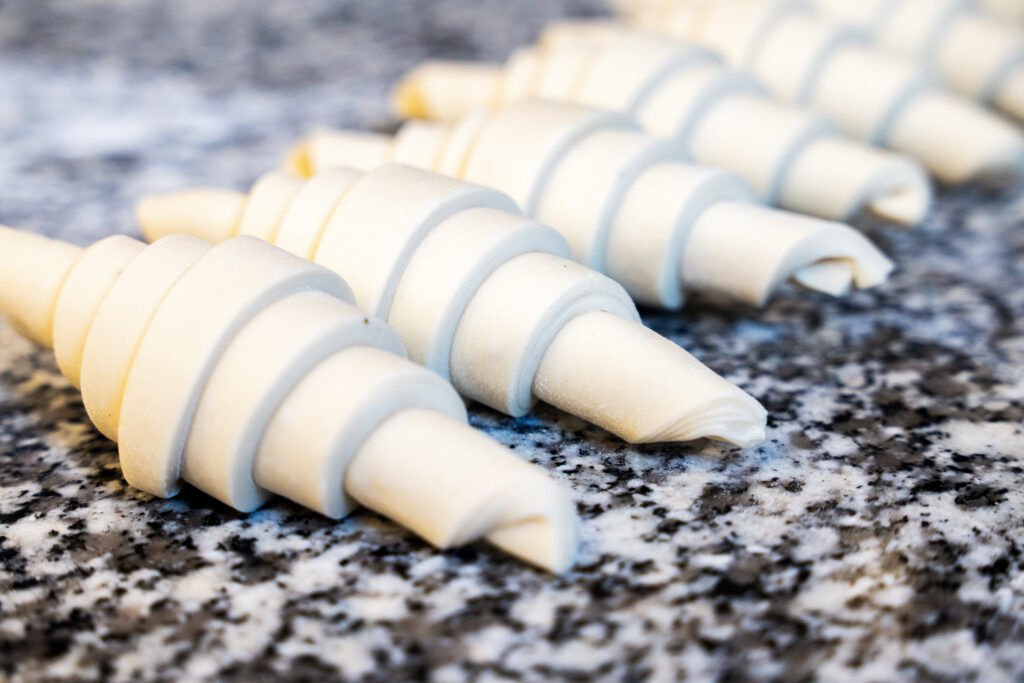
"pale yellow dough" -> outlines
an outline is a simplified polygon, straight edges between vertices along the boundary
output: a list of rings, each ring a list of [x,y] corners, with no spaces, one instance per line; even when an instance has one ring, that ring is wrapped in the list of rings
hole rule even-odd
[[[646,136],[625,114],[542,100],[522,100],[496,111],[474,113],[455,123],[410,121],[391,139],[372,138],[397,162],[448,172],[457,168],[460,178],[504,191],[517,201],[527,215],[552,226],[565,238],[576,261],[615,278],[639,303],[679,309],[686,290],[718,293],[760,306],[788,279],[817,290],[821,260],[847,270],[846,282],[864,289],[884,283],[894,264],[863,235],[847,225],[760,206],[750,186],[734,173],[687,163],[681,144]],[[296,151],[313,173],[357,162],[345,152],[347,139],[358,151],[370,144],[361,132],[322,132],[303,142]],[[805,166],[807,159],[833,163],[842,153],[823,138],[794,164],[788,191],[796,188],[823,207],[837,198],[817,188],[815,165]],[[892,211],[920,212],[921,194],[913,189],[904,194],[877,196]],[[715,216],[743,216],[741,221],[712,228],[717,221],[706,215],[716,206],[737,203],[747,205],[741,210],[713,212]],[[701,277],[692,276],[685,264],[701,263]],[[844,294],[848,288],[820,287],[829,294]],[[851,171],[856,185],[861,179],[857,170]],[[814,250],[802,243],[815,242]]]
[[[341,168],[315,176],[295,191],[259,181],[245,202],[234,197],[223,200],[242,214],[247,202],[275,204],[260,193],[283,192],[292,197],[275,237],[302,255],[343,275],[351,284],[358,307],[385,317],[403,339],[412,359],[450,380],[462,395],[514,416],[524,415],[538,398],[583,417],[625,439],[640,442],[718,437],[747,447],[764,438],[766,415],[759,403],[675,345],[644,329],[628,293],[611,279],[568,259],[572,246],[552,228],[518,214],[513,200],[499,191],[403,165],[387,165],[364,174]],[[210,210],[208,190],[144,199],[137,210],[144,234],[152,240],[179,228],[181,212],[191,204],[196,212],[185,222],[197,236],[220,236],[239,220],[222,209]],[[679,295],[678,254],[670,253],[667,280]],[[563,352],[570,337],[573,363],[551,361]],[[539,168],[530,155],[520,156],[523,167]],[[667,240],[675,244],[678,231],[669,222]],[[660,357],[664,363],[644,363],[643,357]],[[647,390],[657,386],[672,387],[672,391]],[[412,155],[423,145],[409,145]],[[631,391],[618,391],[627,382]],[[557,152],[558,143],[546,145]]]
[[[916,158],[943,183],[959,183],[1024,176],[1024,138],[1016,125],[970,99],[945,89],[936,73],[899,53],[929,55],[932,67],[963,91],[988,100],[1018,116],[1024,111],[1024,49],[1018,29],[997,25],[971,9],[965,0],[774,0],[618,0],[619,7],[634,25],[719,51],[730,65],[757,77],[777,98],[819,111],[853,137],[897,150]],[[845,26],[815,12],[815,6],[846,22]],[[864,30],[877,34],[884,47],[873,45]]]
[[[542,98],[630,114],[651,135],[677,141],[683,153],[700,164],[728,169],[743,177],[763,202],[834,220],[847,220],[865,211],[911,226],[926,217],[932,200],[926,171],[910,158],[844,138],[822,115],[772,99],[754,79],[723,64],[722,59],[711,51],[668,38],[597,20],[549,24],[536,44],[517,50],[503,66],[432,60],[420,64],[402,78],[394,90],[394,105],[401,116],[454,122],[478,108],[501,109],[526,98]],[[402,161],[403,145],[418,134],[415,129],[402,132],[394,158]],[[303,166],[306,170],[341,152],[336,145]],[[902,196],[899,202],[887,201],[894,195]]]
[[[969,0],[861,0],[857,2],[842,0],[812,0],[811,5],[825,18],[865,32],[882,48],[913,60],[940,74],[948,85],[967,96],[993,105],[1018,119],[1024,119],[1024,93],[1019,84],[1024,75],[1024,32],[1019,22],[1024,16],[1024,4],[1018,0],[988,0],[990,7],[981,7],[986,3]],[[992,16],[987,9],[1005,16]]]
[[[85,250],[0,226],[0,312],[33,340],[55,345],[62,371],[81,385],[88,411],[105,433],[118,440],[122,471],[130,484],[156,496],[172,496],[187,482],[242,511],[254,510],[276,492],[330,517],[342,517],[361,503],[391,517],[440,548],[482,539],[539,567],[558,572],[571,567],[577,543],[577,523],[572,500],[545,473],[466,425],[466,408],[456,392],[436,374],[406,360],[398,335],[382,321],[354,307],[350,287],[333,272],[248,235],[213,246],[194,237],[171,235],[149,246],[123,236],[108,238]],[[193,195],[208,214],[230,222],[221,235],[246,227],[234,198],[213,192]],[[293,178],[281,175],[263,184],[264,192],[296,194]],[[272,237],[278,225],[250,213],[249,227]],[[264,199],[262,205],[282,216],[290,201]],[[171,210],[164,217],[177,222],[183,212]]]

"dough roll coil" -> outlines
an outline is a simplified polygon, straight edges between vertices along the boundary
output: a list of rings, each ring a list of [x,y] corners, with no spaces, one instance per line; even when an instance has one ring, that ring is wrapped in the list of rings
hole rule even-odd
[[[408,121],[394,137],[356,132],[321,132],[300,143],[289,159],[289,169],[300,174],[312,174],[337,165],[368,169],[392,161],[429,169],[500,190],[512,197],[528,216],[554,227],[568,242],[573,259],[620,282],[637,302],[669,308],[681,308],[685,291],[703,292],[761,306],[780,285],[791,280],[805,287],[835,295],[845,294],[851,287],[869,288],[884,283],[893,265],[864,235],[841,223],[785,212],[758,205],[748,185],[734,173],[688,164],[678,144],[643,134],[625,114],[542,100],[524,100],[495,112],[481,111],[452,124],[423,121]]]
[[[144,234],[152,240],[174,232],[189,232],[217,243],[238,234],[260,237],[343,275],[351,285],[358,307],[387,321],[399,333],[412,359],[451,381],[461,394],[512,416],[524,415],[537,398],[588,420],[631,442],[679,441],[708,436],[750,446],[764,438],[765,410],[751,397],[710,370],[683,349],[644,327],[628,294],[611,279],[571,261],[569,245],[552,229],[520,215],[512,199],[495,190],[407,166],[389,164],[367,173],[338,168],[306,180],[276,171],[261,178],[248,194],[217,190],[199,190],[144,199],[137,210]]]
[[[725,66],[716,53],[663,36],[631,30],[619,24],[592,21],[557,23],[546,28],[536,45],[517,50],[504,65],[428,61],[411,70],[396,86],[393,99],[397,112],[404,117],[454,121],[480,107],[499,109],[532,96],[628,113],[650,134],[677,141],[688,157],[699,164],[730,169],[745,178],[762,202],[834,220],[848,220],[865,211],[907,226],[917,224],[927,215],[932,201],[928,175],[914,159],[845,138],[823,115],[774,100],[754,78]]]
[[[861,31],[827,21],[805,3],[785,0],[620,0],[619,5],[633,22],[649,30],[663,32],[719,51],[732,66],[754,75],[779,99],[820,110],[850,136],[909,154],[922,162],[940,181],[950,184],[1019,178],[1024,170],[1024,137],[1015,125],[967,98],[945,89],[939,79],[913,62],[875,47]],[[900,30],[913,31],[913,26],[902,26]]]
[[[940,75],[946,83],[959,92],[993,106],[1019,119],[1024,119],[1024,31],[1019,23],[1008,22],[1005,18],[991,15],[971,0],[861,0],[855,3],[844,0],[812,0],[811,5],[829,20],[865,32],[880,47],[914,60]],[[1014,0],[1018,21],[1024,14],[1024,3]]]
[[[250,512],[276,493],[332,518],[344,517],[360,503],[389,517],[441,548],[481,538],[539,567],[559,572],[571,566],[577,541],[573,501],[544,472],[468,426],[464,404],[453,389],[437,375],[403,358],[401,340],[384,322],[354,307],[351,288],[336,274],[247,235],[213,246],[192,236],[168,236],[148,246],[122,235],[105,239],[86,249],[0,226],[0,312],[27,338],[54,349],[60,370],[82,393],[85,408],[98,430],[118,443],[120,464],[127,483],[155,496],[170,497],[187,482],[237,509]]]

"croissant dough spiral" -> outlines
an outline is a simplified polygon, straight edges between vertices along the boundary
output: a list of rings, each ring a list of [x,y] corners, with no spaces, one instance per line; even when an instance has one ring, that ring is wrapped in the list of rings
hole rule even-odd
[[[545,473],[467,426],[464,403],[439,376],[404,359],[401,343],[393,330],[355,307],[351,290],[338,275],[252,237],[237,237],[214,247],[194,237],[174,234],[148,246],[122,235],[105,239],[85,250],[0,226],[0,312],[29,339],[54,346],[60,370],[82,390],[86,410],[101,432],[118,441],[120,461],[127,483],[156,496],[173,496],[186,481],[242,512],[255,509],[276,493],[335,519],[349,513],[360,503],[391,517],[435,545],[443,548],[484,538],[524,560],[555,572],[570,567],[578,537],[573,503]]]
[[[834,126],[820,115],[772,100],[758,83],[745,74],[726,68],[713,52],[650,33],[642,33],[608,22],[562,22],[547,27],[536,45],[517,50],[503,66],[456,62],[426,61],[409,72],[394,89],[395,107],[402,116],[453,121],[480,107],[499,109],[526,97],[538,97],[629,113],[652,135],[675,140],[696,163],[730,169],[749,182],[762,202],[835,220],[847,220],[866,210],[904,224],[918,224],[930,209],[931,193],[926,172],[909,158],[837,136]]]
[[[209,190],[144,199],[137,210],[144,234],[151,240],[172,232],[186,232],[216,240],[256,232],[297,254],[339,272],[350,281],[359,307],[387,320],[401,336],[413,360],[450,379],[461,394],[516,417],[527,412],[536,398],[564,408],[632,442],[684,440],[710,436],[749,446],[764,438],[766,412],[755,400],[667,340],[643,328],[629,295],[614,281],[567,259],[570,247],[553,229],[519,215],[511,199],[498,191],[410,167],[389,164],[366,174],[340,168],[303,180],[277,171],[261,178],[248,196]],[[248,207],[275,207],[273,228],[263,217]],[[640,395],[629,401],[625,387],[636,387]],[[579,362],[554,362],[567,354]]]
[[[882,48],[918,61],[941,75],[946,83],[965,95],[990,104],[1019,119],[1024,119],[1024,34],[1020,26],[989,15],[972,0],[861,0],[853,4],[847,0],[812,0],[811,4],[827,19],[866,32]],[[1014,2],[1018,18],[1024,15],[1024,3]]]
[[[1024,5],[1017,0],[979,0],[978,5],[985,11],[991,15],[1002,19],[1014,21],[1018,23],[1024,23]]]
[[[683,304],[683,290],[712,292],[760,306],[782,282],[790,278],[808,287],[843,295],[851,286],[870,287],[884,282],[893,264],[861,234],[842,224],[778,211],[754,204],[749,187],[735,174],[684,163],[679,145],[642,134],[627,116],[565,103],[524,99],[496,112],[478,112],[451,124],[411,120],[393,138],[362,133],[328,132],[315,135],[296,147],[289,164],[293,170],[313,172],[339,165],[367,167],[380,156],[462,178],[507,192],[531,216],[555,228],[568,241],[574,259],[619,281],[637,302],[676,309]],[[384,151],[369,152],[371,139]],[[830,278],[817,277],[829,270]],[[716,210],[730,204],[731,210]]]
[[[730,64],[758,78],[777,98],[821,111],[850,136],[904,152],[918,159],[943,183],[957,183],[1020,176],[1024,170],[1024,137],[1014,125],[967,99],[937,86],[935,78],[906,60],[873,47],[860,31],[831,23],[818,16],[806,3],[790,0],[619,0],[620,9],[637,25],[694,42],[720,52]]]

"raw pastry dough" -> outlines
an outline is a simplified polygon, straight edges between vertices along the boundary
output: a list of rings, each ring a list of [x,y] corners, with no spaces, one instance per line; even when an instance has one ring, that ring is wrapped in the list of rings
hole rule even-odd
[[[610,279],[568,260],[569,247],[553,229],[520,216],[512,200],[498,191],[410,167],[388,164],[364,175],[344,168],[325,172],[307,181],[278,172],[259,180],[248,197],[203,190],[142,200],[138,213],[144,234],[151,240],[177,231],[221,239],[244,228],[249,204],[274,204],[260,193],[275,192],[292,198],[277,226],[267,231],[271,238],[297,255],[331,268],[349,279],[358,306],[388,321],[402,338],[412,358],[452,381],[461,394],[516,417],[527,412],[536,397],[581,416],[632,442],[671,441],[710,437],[750,446],[764,438],[766,412],[755,400],[667,340],[643,328],[627,292]]]
[[[977,4],[985,11],[994,16],[1007,20],[1011,20],[1020,23],[1024,23],[1024,4],[1018,0],[979,0]]]
[[[813,0],[811,4],[827,19],[867,32],[880,47],[918,61],[941,75],[946,82],[959,92],[992,105],[1020,119],[1024,119],[1024,34],[1019,26],[989,15],[969,0]],[[1019,14],[1024,7],[1024,2],[1014,0]]]
[[[354,132],[326,132],[315,135],[297,147],[289,164],[293,170],[317,171],[337,165],[358,165],[381,156],[497,188],[511,195],[528,215],[554,227],[567,239],[574,259],[619,281],[638,302],[672,308],[682,306],[684,289],[716,293],[761,306],[779,284],[788,279],[831,294],[844,294],[852,284],[867,288],[884,282],[893,265],[867,238],[845,225],[757,206],[747,185],[735,174],[684,163],[679,145],[640,133],[627,116],[576,105],[537,100],[523,100],[495,112],[480,111],[453,124],[419,121],[405,123],[394,139]],[[385,151],[366,154],[373,141]],[[353,155],[346,152],[351,140]]]
[[[823,116],[772,100],[752,77],[724,67],[721,58],[707,49],[688,46],[670,38],[639,32],[608,22],[570,22],[548,26],[537,45],[518,50],[503,66],[453,62],[427,61],[401,79],[394,92],[395,107],[402,116],[454,121],[478,107],[501,108],[526,97],[538,97],[629,113],[651,135],[676,140],[695,162],[738,172],[754,189],[760,201],[831,219],[847,220],[866,210],[903,224],[919,224],[931,206],[931,190],[926,172],[912,159],[841,138]]]
[[[118,440],[121,465],[128,483],[156,496],[173,496],[185,480],[239,510],[252,511],[275,492],[333,518],[344,516],[361,503],[400,522],[436,546],[447,547],[482,538],[529,562],[558,573],[571,565],[576,545],[576,515],[570,498],[542,471],[467,426],[464,403],[439,376],[402,358],[403,350],[395,331],[352,305],[353,293],[338,275],[252,237],[237,237],[215,247],[188,235],[169,236],[148,247],[125,236],[109,237],[86,250],[0,226],[0,311],[21,333],[43,344],[53,342],[62,371],[82,388],[86,410],[105,434]],[[282,193],[288,183],[269,180],[264,187]],[[270,197],[262,197],[257,207],[274,206]]]
[[[937,86],[934,78],[905,59],[872,47],[860,31],[830,23],[816,15],[807,4],[788,0],[619,0],[619,4],[638,25],[701,44],[721,52],[730,64],[757,77],[780,99],[817,109],[837,123],[849,135],[916,156],[941,182],[952,183],[1020,176],[1024,169],[1024,138],[1014,125],[971,101]]]

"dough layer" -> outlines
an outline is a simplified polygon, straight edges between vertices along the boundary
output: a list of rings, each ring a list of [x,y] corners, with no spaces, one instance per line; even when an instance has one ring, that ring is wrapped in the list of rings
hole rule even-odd
[[[825,18],[866,33],[879,47],[914,60],[939,74],[948,85],[964,95],[994,106],[1017,119],[1024,119],[1024,34],[1019,24],[990,14],[970,0],[864,0],[855,4],[839,0],[812,0],[811,5]],[[1018,21],[1024,14],[1024,3],[1010,2],[1004,10],[992,1],[993,10],[1015,14]]]
[[[223,198],[238,215],[207,205],[215,194],[203,190],[143,200],[138,211],[144,234],[151,240],[186,226],[197,235],[219,237],[238,229],[250,203],[277,205],[260,193],[286,193],[290,202],[281,212],[280,227],[266,231],[304,256],[347,277],[359,308],[381,313],[400,335],[412,359],[450,380],[462,395],[515,417],[527,413],[537,398],[581,416],[629,441],[684,440],[714,436],[748,446],[764,437],[766,413],[756,401],[678,347],[652,334],[645,336],[630,295],[614,280],[570,260],[572,248],[556,230],[519,214],[512,199],[498,190],[394,163],[363,174],[340,168],[288,185],[280,172],[256,183],[248,198]],[[533,173],[548,174],[554,187],[564,182],[555,170],[560,153],[580,137],[575,129],[548,122],[549,136],[537,139],[537,155],[522,155],[494,173],[515,180]],[[642,392],[637,404],[612,391],[600,392],[580,389],[594,371],[641,389],[663,381],[675,381],[688,400]],[[620,236],[610,206],[599,206],[595,216],[603,222],[601,235],[588,234],[582,222],[577,244],[599,256]],[[650,140],[626,128],[611,128],[627,154],[635,153],[637,173],[645,172]],[[653,289],[670,282],[676,297],[680,293],[677,253],[655,255],[660,264]],[[626,271],[642,254],[647,240],[629,240],[609,265]],[[613,317],[618,325],[593,327],[591,335],[571,335],[577,321],[599,313]],[[609,198],[628,195],[632,184],[618,181],[614,163],[604,168],[607,178],[594,189],[609,187]],[[405,143],[403,156],[411,158],[431,150],[432,135]],[[550,362],[553,347],[565,348],[565,337],[572,336],[575,363]],[[722,403],[741,407],[721,422],[694,419],[696,414],[715,416]],[[549,185],[522,182],[520,192],[537,193],[546,207]],[[672,360],[661,368],[633,360],[650,352]],[[668,224],[664,242],[675,245],[682,230]],[[585,125],[601,127],[612,115],[594,114]],[[635,412],[665,416],[656,423],[634,419]],[[665,429],[666,421],[689,425],[686,429]],[[616,343],[629,335],[641,342]],[[188,205],[196,212],[183,220]],[[622,377],[625,366],[636,370]],[[595,336],[608,333],[607,342]]]
[[[570,104],[539,100],[523,100],[496,111],[474,113],[453,124],[411,120],[392,139],[372,136],[383,151],[372,155],[447,173],[506,192],[534,218],[555,228],[566,240],[576,261],[614,277],[640,303],[670,308],[682,307],[684,290],[721,293],[754,305],[762,305],[780,284],[789,279],[815,289],[816,279],[803,276],[806,269],[817,270],[821,260],[849,265],[847,281],[865,288],[884,282],[893,265],[868,239],[845,224],[805,217],[758,206],[748,185],[737,175],[687,163],[682,145],[643,134],[626,115]],[[317,172],[358,162],[370,140],[355,132],[322,132],[298,145],[291,166]],[[727,226],[704,215],[720,202],[747,202],[752,206],[742,213],[743,222]],[[795,231],[826,245],[816,235],[833,234],[832,246],[815,257],[791,240]],[[793,177],[810,195],[819,191],[810,177],[818,172],[799,163],[794,164]],[[836,151],[818,144],[811,154],[827,162],[835,160]],[[696,226],[705,227],[705,236],[714,234],[712,223],[721,233],[717,240],[693,239]],[[695,279],[686,272],[684,263],[702,263],[704,275]],[[902,210],[898,197],[885,196],[894,210]],[[775,276],[782,263],[791,269],[780,278]],[[902,198],[912,206],[918,199],[913,192]],[[759,248],[765,241],[776,246],[767,253]],[[822,290],[834,294],[846,291],[829,286]],[[738,212],[717,212],[717,216],[740,216]],[[352,155],[346,153],[347,140],[352,140]]]
[[[571,499],[540,470],[467,426],[464,404],[452,387],[436,374],[405,359],[399,336],[382,321],[353,306],[353,292],[337,274],[246,234],[212,246],[192,236],[170,235],[149,246],[123,236],[110,237],[85,250],[0,226],[0,312],[36,341],[52,338],[62,371],[81,386],[88,411],[107,435],[118,440],[121,467],[128,484],[157,496],[173,496],[186,481],[240,511],[254,510],[276,493],[330,517],[345,516],[361,503],[392,518],[440,548],[484,538],[513,555],[551,571],[563,571],[572,564],[577,541],[576,516]],[[271,237],[278,227],[229,197],[207,192],[198,202],[231,225],[220,234],[249,227]],[[260,193],[297,194],[290,178],[282,176],[260,183]],[[290,203],[263,196],[258,205],[280,216]],[[207,205],[218,196],[236,209],[236,215]]]
[[[912,159],[843,138],[824,116],[772,99],[752,77],[724,66],[721,58],[709,50],[605,21],[555,23],[546,28],[536,45],[518,50],[504,65],[469,64],[460,62],[426,61],[412,70],[397,85],[392,99],[400,115],[453,122],[478,108],[500,109],[521,100],[533,97],[628,113],[651,135],[677,141],[685,155],[698,163],[732,170],[745,178],[762,202],[835,220],[847,220],[862,212],[873,212],[893,221],[912,225],[920,222],[930,209],[931,193],[926,172]],[[829,183],[807,183],[805,177],[830,177]],[[897,193],[905,198],[898,203],[886,200]],[[424,158],[421,164],[437,168]]]
[[[906,59],[873,46],[862,30],[826,21],[806,3],[795,0],[621,0],[617,4],[634,24],[714,49],[724,55],[729,64],[756,77],[779,99],[818,110],[851,136],[914,156],[943,183],[999,180],[1024,174],[1024,139],[1017,127],[968,99],[942,88],[936,77]],[[936,32],[928,30],[935,22],[913,18],[891,23],[894,40],[925,45]],[[994,41],[983,49],[970,48],[970,59],[964,58],[958,47],[950,68],[971,72],[978,70],[978,61],[995,62],[985,56],[990,49],[1008,53]],[[909,16],[932,4],[950,5],[949,0],[886,0],[879,17],[906,8]],[[851,16],[873,23],[878,1],[842,3]],[[1024,89],[1024,79],[1008,74],[1007,87],[1013,90]],[[973,45],[975,37],[962,42]]]

